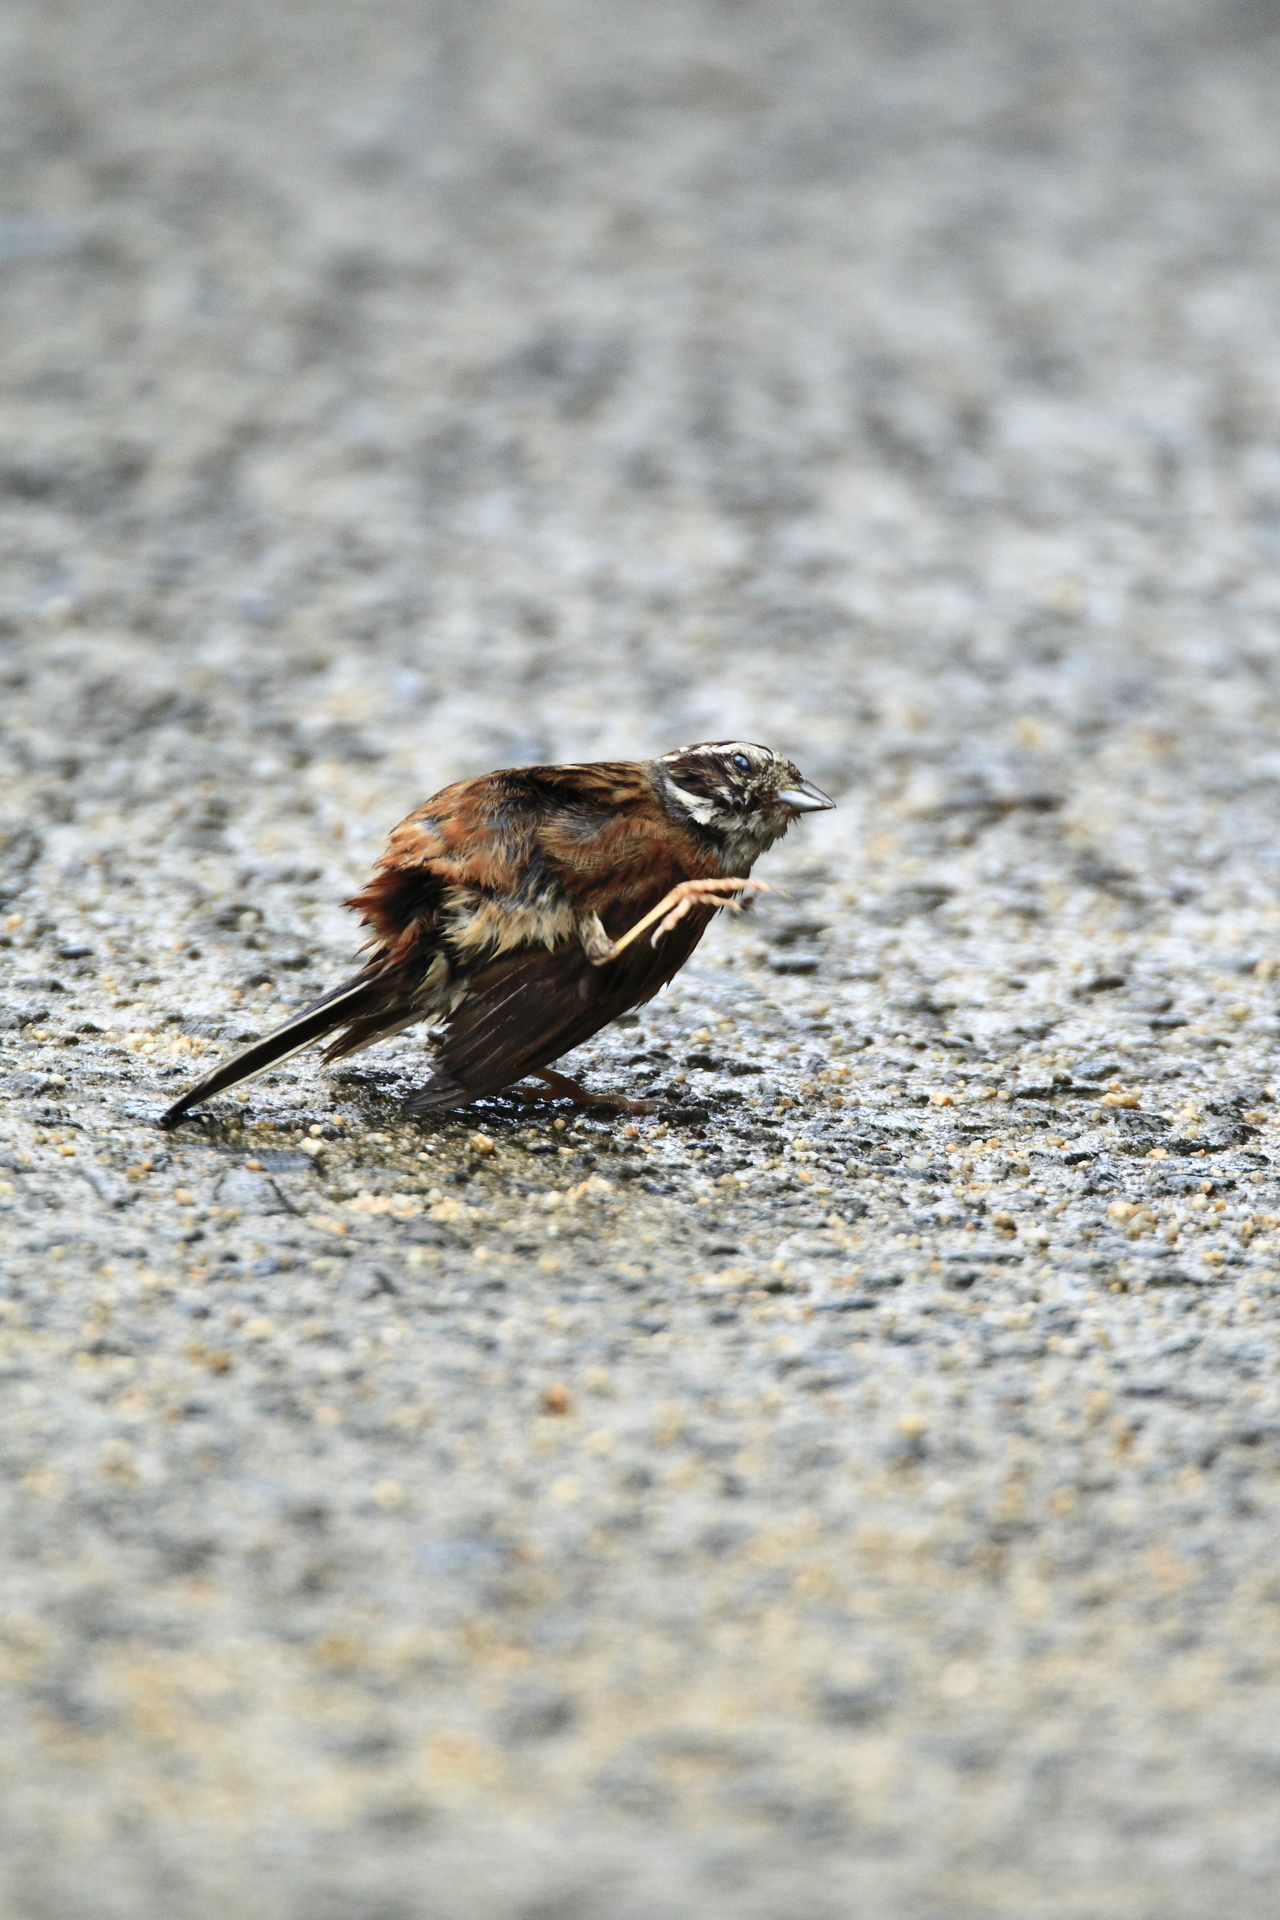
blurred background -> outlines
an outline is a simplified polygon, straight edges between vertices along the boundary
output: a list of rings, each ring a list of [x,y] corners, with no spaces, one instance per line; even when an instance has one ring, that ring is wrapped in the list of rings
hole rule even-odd
[[[1270,0],[1089,0],[1068,10],[1036,0],[650,0],[412,0],[284,0],[268,9],[231,0],[9,0],[4,12],[0,561],[6,626],[51,677],[33,717],[55,743],[75,735],[82,779],[142,808],[151,761],[215,782],[227,818],[275,766],[348,768],[380,824],[447,779],[509,761],[640,753],[703,737],[765,737],[832,788],[895,792],[921,768],[926,784],[1080,782],[1119,731],[1183,730],[1190,698],[1214,756],[1270,695],[1280,533],[1279,14]]]

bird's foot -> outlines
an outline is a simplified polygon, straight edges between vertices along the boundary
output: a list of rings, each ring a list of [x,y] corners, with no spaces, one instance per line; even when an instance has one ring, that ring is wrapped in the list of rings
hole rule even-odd
[[[549,1100],[570,1100],[576,1105],[588,1108],[603,1108],[618,1112],[648,1113],[655,1110],[654,1103],[632,1099],[619,1094],[592,1092],[570,1077],[548,1069],[535,1071],[533,1077],[544,1083],[544,1089],[534,1089],[520,1083],[511,1090],[522,1100],[529,1104]]]
[[[693,909],[699,906],[726,907],[739,912],[743,904],[737,896],[745,892],[766,892],[771,890],[765,882],[744,877],[724,876],[685,881],[678,884],[652,909],[615,942],[609,942],[597,918],[592,916],[584,928],[583,944],[592,965],[600,966],[614,960],[641,935],[657,923],[649,944],[654,946]]]
[[[738,895],[744,892],[760,892],[771,891],[766,882],[747,878],[725,877],[692,880],[679,884],[666,899],[669,909],[654,930],[651,941],[653,947],[692,910],[699,905],[726,907],[733,912],[742,912],[743,904]]]

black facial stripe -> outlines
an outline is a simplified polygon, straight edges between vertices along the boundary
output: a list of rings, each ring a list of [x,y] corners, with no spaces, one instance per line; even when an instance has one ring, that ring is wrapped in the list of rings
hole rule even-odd
[[[669,764],[669,774],[673,781],[685,792],[700,798],[717,798],[722,791],[721,784],[714,776],[718,770],[706,756],[690,755]]]

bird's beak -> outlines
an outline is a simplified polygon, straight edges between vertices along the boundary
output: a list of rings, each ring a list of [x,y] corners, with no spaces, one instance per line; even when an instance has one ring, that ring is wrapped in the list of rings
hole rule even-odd
[[[794,816],[810,812],[833,809],[836,803],[832,799],[810,782],[802,780],[797,785],[780,791],[777,796],[777,805]]]

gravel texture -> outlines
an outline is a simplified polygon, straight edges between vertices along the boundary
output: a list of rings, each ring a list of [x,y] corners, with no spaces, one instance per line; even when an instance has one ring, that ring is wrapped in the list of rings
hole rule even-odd
[[[1280,1874],[1280,1188],[1275,1084],[1280,676],[1280,18],[1270,4],[704,4],[41,0],[5,9],[0,428],[0,1914],[26,1920],[1202,1920],[1274,1920]],[[655,1110],[615,1121],[497,1101],[413,1127],[396,1116],[422,1054],[412,1035],[328,1074],[304,1056],[168,1137],[152,1118],[217,1053],[344,975],[355,941],[342,907],[392,823],[447,779],[517,761],[645,753],[726,735],[768,740],[841,799],[764,863],[780,891],[714,931],[671,991],[571,1063]]]

